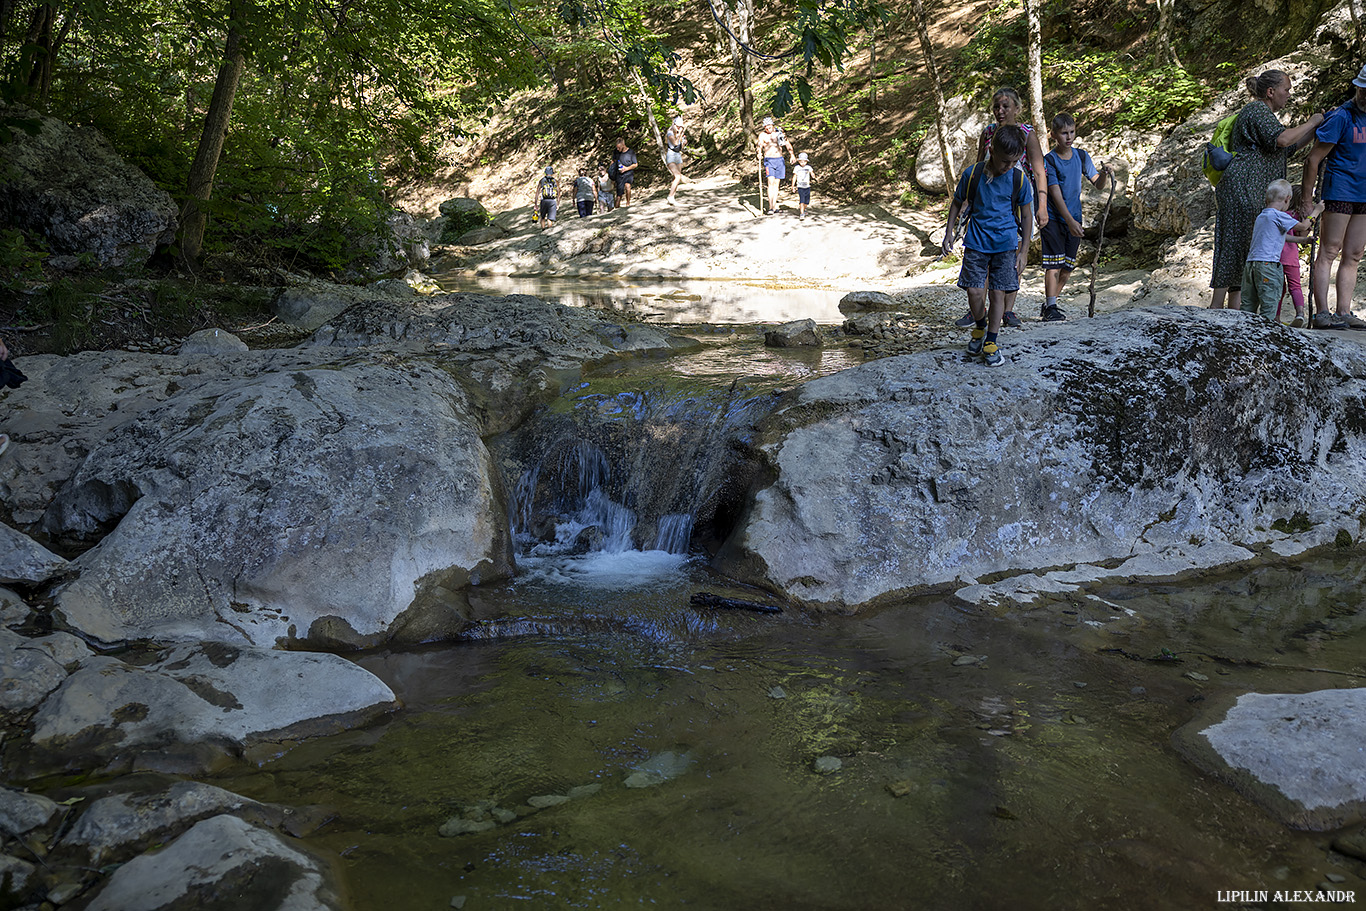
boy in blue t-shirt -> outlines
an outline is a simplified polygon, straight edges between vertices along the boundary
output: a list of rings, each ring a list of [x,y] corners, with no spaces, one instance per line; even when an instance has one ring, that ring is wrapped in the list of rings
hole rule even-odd
[[[1242,298],[1240,308],[1243,312],[1258,313],[1272,321],[1276,320],[1284,282],[1284,270],[1280,260],[1286,242],[1303,243],[1310,241],[1308,233],[1313,218],[1324,210],[1324,202],[1317,202],[1307,218],[1301,220],[1289,212],[1293,189],[1287,180],[1279,179],[1270,183],[1265,194],[1266,207],[1255,219],[1250,250],[1242,278]]]
[[[1083,235],[1081,193],[1081,178],[1089,180],[1099,189],[1103,189],[1111,172],[1105,165],[1098,171],[1087,152],[1073,147],[1076,136],[1075,119],[1070,115],[1062,112],[1053,118],[1051,131],[1056,145],[1043,157],[1046,175],[1049,221],[1041,231],[1045,290],[1045,299],[1041,314],[1043,321],[1058,321],[1066,318],[1058,303],[1060,293],[1076,264],[1080,240]]]
[[[1029,183],[1013,165],[1025,151],[1026,136],[1017,126],[1005,125],[997,129],[991,141],[989,157],[963,173],[953,194],[942,248],[944,256],[952,253],[959,216],[966,207],[970,220],[964,236],[964,252],[958,285],[967,292],[969,308],[975,324],[967,350],[970,356],[982,355],[987,366],[999,366],[1005,362],[997,341],[1008,293],[1019,291],[1019,276],[1027,262],[1028,246],[1020,243],[1020,237],[1033,237],[1033,195]]]

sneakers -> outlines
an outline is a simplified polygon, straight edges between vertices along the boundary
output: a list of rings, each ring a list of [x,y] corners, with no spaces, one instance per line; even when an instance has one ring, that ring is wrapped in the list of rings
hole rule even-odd
[[[1319,312],[1314,315],[1310,324],[1316,329],[1343,330],[1347,329],[1347,322],[1335,313]]]
[[[1304,316],[1302,313],[1297,313],[1293,320],[1289,324],[1290,327],[1295,328],[1303,328],[1306,324]]]
[[[1062,321],[1066,320],[1066,316],[1059,306],[1055,305],[1050,307],[1048,306],[1043,307],[1041,313],[1041,319],[1044,321]]]
[[[1366,321],[1358,317],[1355,314],[1349,313],[1347,315],[1339,317],[1343,322],[1346,328],[1351,329],[1366,329]]]
[[[986,366],[991,367],[1001,366],[1004,362],[1004,357],[996,343],[988,343],[983,346],[983,359]]]
[[[958,328],[969,328],[975,326],[975,320],[970,311],[955,321],[954,326]]]
[[[1018,316],[1012,311],[1006,311],[1003,316],[1002,324],[1007,327],[1014,328],[1021,328],[1022,323]]]
[[[971,338],[967,347],[967,352],[969,356],[975,357],[981,354],[984,349],[985,330],[979,329],[974,329],[971,334]]]

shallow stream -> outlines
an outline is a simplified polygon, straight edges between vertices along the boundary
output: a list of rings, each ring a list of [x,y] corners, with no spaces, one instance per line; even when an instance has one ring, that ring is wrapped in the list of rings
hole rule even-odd
[[[1310,889],[1334,872],[1362,891],[1366,867],[1327,851],[1329,836],[1289,831],[1230,788],[1204,776],[1174,752],[1169,735],[1207,704],[1248,691],[1300,691],[1360,684],[1366,670],[1366,625],[1359,554],[1349,553],[1190,585],[1121,587],[1101,592],[1119,620],[1098,621],[1065,600],[1034,610],[993,613],[927,598],[853,618],[719,611],[689,606],[689,594],[718,584],[701,568],[659,553],[632,556],[627,588],[608,565],[567,579],[541,575],[479,593],[509,618],[535,618],[544,634],[367,655],[358,661],[394,687],[406,706],[385,725],[299,746],[223,783],[240,794],[293,805],[322,804],[337,816],[308,841],[341,854],[358,909],[445,908],[459,895],[468,909],[665,907],[782,909],[963,908],[1214,908],[1218,889]],[[482,831],[443,837],[437,833],[453,816],[491,823]]]

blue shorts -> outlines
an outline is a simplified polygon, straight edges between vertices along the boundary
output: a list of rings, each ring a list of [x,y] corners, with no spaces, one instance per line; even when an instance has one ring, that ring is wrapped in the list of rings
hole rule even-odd
[[[989,286],[991,290],[1005,292],[1019,291],[1019,277],[1016,267],[1017,249],[990,254],[965,248],[963,256],[958,286],[965,289],[985,288]]]
[[[766,175],[771,178],[775,178],[781,180],[786,177],[785,160],[783,157],[765,157],[763,160]]]
[[[797,192],[800,204],[809,205],[810,201],[811,187],[798,187]]]

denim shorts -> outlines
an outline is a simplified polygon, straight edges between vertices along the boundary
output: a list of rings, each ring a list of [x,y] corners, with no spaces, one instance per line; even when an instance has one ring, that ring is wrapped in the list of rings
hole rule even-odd
[[[665,158],[666,164],[682,164],[682,152],[666,151]]]
[[[958,286],[964,289],[990,287],[991,290],[1004,292],[1019,291],[1019,278],[1016,268],[1017,249],[989,254],[965,248],[961,265]]]

